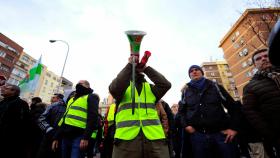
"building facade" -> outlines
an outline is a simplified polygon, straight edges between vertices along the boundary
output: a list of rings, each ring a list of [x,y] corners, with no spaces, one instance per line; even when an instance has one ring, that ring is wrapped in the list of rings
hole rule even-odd
[[[11,73],[14,68],[15,64],[18,62],[19,58],[23,51],[23,47],[18,44],[12,40],[10,39],[0,32],[0,75],[4,75],[7,80],[9,78]]]
[[[253,66],[253,63],[251,59],[253,52],[259,49],[267,48],[267,40],[270,32],[279,16],[280,10],[279,8],[270,8],[268,9],[261,8],[257,9],[247,9],[236,22],[227,33],[220,42],[219,48],[221,47],[223,51],[225,60],[228,62],[229,68],[233,75],[234,80],[239,94],[241,98],[243,94],[243,88],[249,81],[256,71]]]
[[[41,75],[42,81],[40,83],[40,87],[39,87],[37,92],[36,90],[35,96],[38,96],[42,98],[42,101],[48,104],[50,103],[50,100],[54,93],[58,93],[58,92],[63,94],[64,93],[57,90],[59,90],[58,88],[60,85],[60,77],[53,72],[46,69],[46,71],[43,71]]]
[[[29,71],[32,67],[37,61],[32,57],[25,52],[23,52],[20,56],[19,60],[18,60],[14,66],[14,67],[7,82],[11,84],[18,85],[20,81],[22,81],[29,72]]]
[[[224,87],[227,91],[235,100],[239,100],[239,97],[237,89],[234,81],[233,76],[226,61],[217,61],[213,62],[203,62],[201,66],[204,72],[204,76],[208,79],[212,80],[212,81],[216,82]]]

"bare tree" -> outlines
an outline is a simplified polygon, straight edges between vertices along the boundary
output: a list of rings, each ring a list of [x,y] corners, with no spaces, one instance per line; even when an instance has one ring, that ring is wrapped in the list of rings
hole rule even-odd
[[[249,30],[247,34],[246,34],[244,38],[248,40],[253,37],[255,36],[258,40],[255,42],[250,42],[250,45],[246,42],[245,44],[253,48],[253,50],[257,50],[260,45],[259,43],[260,43],[266,47],[268,46],[268,42],[267,44],[269,34],[271,31],[274,25],[280,16],[280,0],[252,0],[247,3],[247,6],[261,9],[263,11],[254,12],[252,8],[250,14],[247,14],[244,18],[243,27],[247,29],[248,28],[250,29]],[[242,16],[245,16],[243,13]]]
[[[251,8],[256,8],[254,7],[261,8],[276,8],[280,7],[280,0],[251,0],[247,2],[247,6]]]

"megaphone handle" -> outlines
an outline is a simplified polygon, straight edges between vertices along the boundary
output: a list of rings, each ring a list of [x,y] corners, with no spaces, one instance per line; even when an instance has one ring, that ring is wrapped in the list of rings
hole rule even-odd
[[[135,57],[133,57],[132,68],[132,80],[131,91],[132,105],[132,114],[134,114],[135,106],[135,76],[136,66]]]

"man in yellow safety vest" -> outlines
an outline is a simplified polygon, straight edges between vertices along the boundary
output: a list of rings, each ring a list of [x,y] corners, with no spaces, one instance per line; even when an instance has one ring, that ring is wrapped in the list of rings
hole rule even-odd
[[[166,142],[166,138],[155,105],[165,94],[171,87],[171,83],[161,74],[149,66],[144,65],[143,67],[137,66],[136,65],[135,87],[135,101],[133,105],[131,89],[132,91],[132,85],[132,61],[138,61],[138,57],[134,56],[129,58],[129,62],[111,83],[109,87],[109,91],[116,100],[117,109],[115,117],[116,129],[114,139],[115,137],[113,152],[113,158],[124,158],[128,157],[133,158],[154,158],[158,157],[165,158],[169,158],[168,146]],[[145,73],[154,84],[148,83],[144,77]]]
[[[98,122],[98,112],[99,98],[96,94],[92,94],[93,90],[90,87],[90,83],[86,80],[80,80],[76,86],[75,95],[68,100],[67,105],[66,111],[61,119],[59,123],[59,128],[55,135],[54,142],[53,140],[52,147],[54,151],[58,146],[58,139],[62,139],[62,157],[80,158],[85,156],[85,152],[88,146],[90,138],[96,138],[96,133]]]

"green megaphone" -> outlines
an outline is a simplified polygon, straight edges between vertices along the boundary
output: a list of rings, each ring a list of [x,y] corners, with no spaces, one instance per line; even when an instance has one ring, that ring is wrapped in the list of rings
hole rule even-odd
[[[135,56],[137,56],[139,59],[139,54],[141,42],[143,38],[146,34],[146,32],[142,31],[130,30],[125,32],[129,40],[130,46],[130,54],[133,58],[132,67],[132,74],[131,91],[132,109],[132,114],[134,114],[135,104],[135,72],[136,66],[138,62],[138,61],[135,60]]]
[[[131,55],[138,56],[139,58],[139,54],[141,42],[143,38],[146,34],[146,32],[142,31],[130,30],[125,32],[129,40],[130,46]]]

